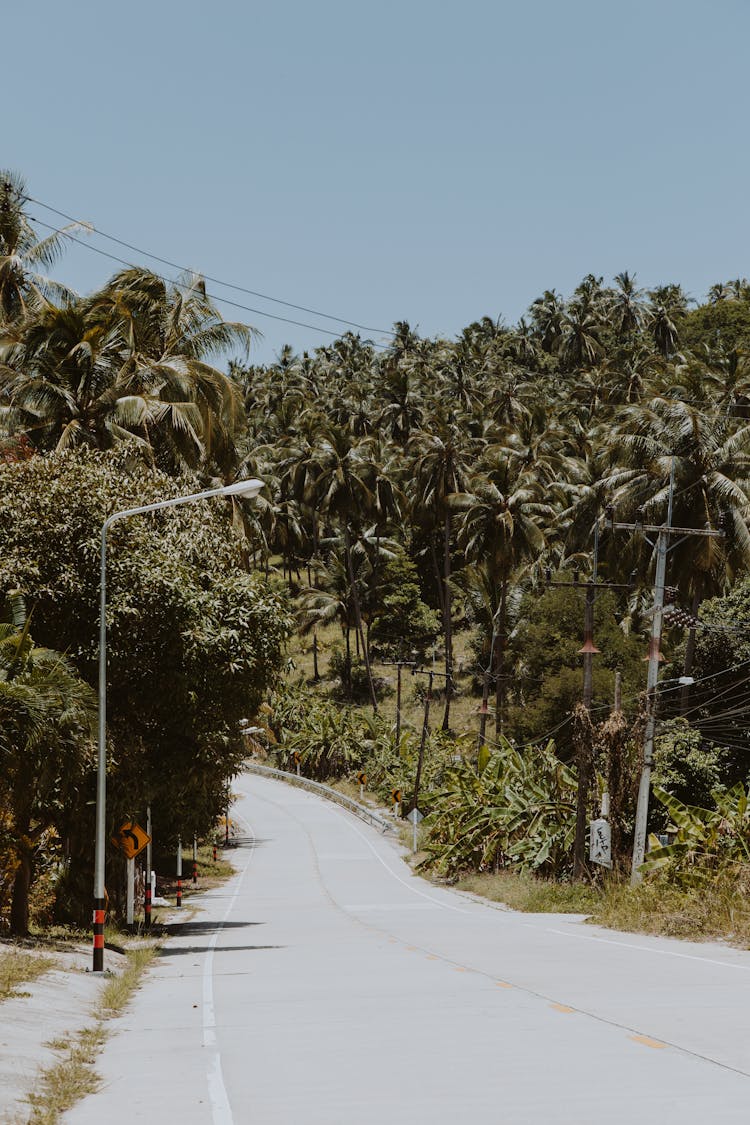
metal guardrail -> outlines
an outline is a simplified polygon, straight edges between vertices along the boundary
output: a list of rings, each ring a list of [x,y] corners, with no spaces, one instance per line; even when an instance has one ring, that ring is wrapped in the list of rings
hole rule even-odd
[[[265,766],[253,761],[245,761],[245,769],[249,772],[283,781],[319,795],[326,799],[338,804],[363,820],[378,828],[382,833],[395,831],[395,827],[377,813],[342,793],[327,786],[304,777],[271,767]]]

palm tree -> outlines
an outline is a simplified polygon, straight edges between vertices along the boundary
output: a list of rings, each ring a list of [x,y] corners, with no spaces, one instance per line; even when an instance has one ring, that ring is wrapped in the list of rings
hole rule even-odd
[[[558,293],[554,289],[545,291],[543,295],[532,303],[530,310],[531,321],[540,339],[541,346],[545,352],[551,353],[556,351],[562,335],[565,310],[565,303]]]
[[[616,288],[609,309],[609,319],[613,326],[618,337],[623,338],[637,332],[641,328],[644,318],[644,307],[642,301],[643,291],[636,288],[635,277],[625,271],[615,276]]]
[[[354,444],[350,433],[342,427],[327,426],[322,432],[322,439],[311,457],[306,495],[308,502],[323,511],[327,519],[337,524],[343,537],[345,561],[349,578],[355,622],[364,657],[373,712],[377,712],[377,700],[363,625],[361,608],[352,558],[353,539],[374,509],[375,501],[376,469],[369,457],[369,448],[366,442]]]
[[[451,700],[453,689],[451,566],[451,548],[452,510],[450,499],[454,494],[461,492],[464,478],[466,450],[456,427],[443,424],[437,434],[418,433],[412,440],[414,455],[412,516],[428,529],[440,533],[442,540],[443,566],[442,577],[437,566],[436,553],[433,545],[432,554],[440,597],[444,631],[446,692],[442,727],[449,730]]]
[[[560,348],[560,355],[568,370],[585,367],[592,367],[602,352],[602,347],[599,337],[601,322],[599,316],[579,305],[571,305],[563,318]]]
[[[48,298],[69,303],[75,296],[70,289],[46,276],[43,272],[51,268],[62,254],[67,236],[92,229],[85,224],[73,223],[41,239],[37,235],[24,208],[27,197],[25,181],[13,171],[0,170],[0,326],[15,322],[31,308],[38,307]]]
[[[236,383],[208,362],[231,345],[249,346],[254,331],[243,325],[224,322],[207,297],[202,279],[194,274],[171,287],[149,270],[123,270],[92,298],[59,308],[45,301],[8,327],[4,334],[5,363],[0,370],[0,394],[7,407],[8,424],[27,429],[41,448],[62,448],[81,442],[104,448],[121,439],[137,440],[151,451],[163,467],[173,470],[203,466],[229,476],[237,466],[235,439],[242,420],[241,395]]]
[[[739,571],[750,566],[750,532],[747,521],[750,510],[750,423],[738,424],[725,414],[709,415],[685,401],[656,397],[651,402],[628,408],[615,436],[619,465],[610,473],[607,484],[612,500],[626,515],[642,508],[645,518],[652,522],[664,519],[673,462],[675,479],[673,524],[689,528],[726,528],[726,539],[689,536],[675,544],[671,555],[672,585],[678,586],[691,603],[695,615],[704,598],[722,592]],[[685,676],[691,672],[695,643],[695,629],[690,630],[685,659]]]
[[[496,723],[499,731],[503,730],[507,683],[505,663],[508,637],[508,597],[511,584],[528,564],[539,558],[546,544],[542,525],[551,522],[554,512],[552,505],[542,498],[541,481],[537,473],[514,465],[509,457],[495,456],[480,465],[481,471],[469,479],[467,493],[453,497],[453,506],[463,511],[457,540],[468,558],[485,569],[483,584],[499,591],[498,603],[493,613],[494,665],[496,696]]]
[[[115,275],[102,292],[91,301],[94,318],[117,323],[127,342],[125,361],[118,377],[118,390],[129,395],[132,426],[148,424],[152,399],[159,401],[158,416],[169,422],[163,431],[166,458],[177,465],[196,465],[201,461],[228,470],[234,462],[234,436],[241,419],[241,396],[235,382],[209,363],[211,359],[236,346],[247,352],[257,332],[245,324],[224,321],[207,294],[204,279],[197,273],[185,274],[172,286],[157,275],[145,269],[126,269]]]

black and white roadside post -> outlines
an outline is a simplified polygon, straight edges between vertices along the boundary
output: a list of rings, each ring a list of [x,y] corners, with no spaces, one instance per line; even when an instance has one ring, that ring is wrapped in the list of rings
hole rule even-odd
[[[100,545],[100,601],[98,695],[98,735],[95,832],[93,936],[93,972],[101,972],[104,968],[104,944],[106,829],[106,692],[107,688],[106,569],[107,532],[116,521],[138,515],[218,496],[256,496],[265,485],[258,479],[241,480],[217,489],[212,489],[113,513],[102,524]]]
[[[182,848],[181,837],[178,836],[176,859],[177,893],[176,891],[176,906],[181,908],[182,904]]]
[[[126,923],[129,934],[134,931],[135,870],[135,859],[131,857],[126,857]]]
[[[144,891],[144,930],[150,930],[152,918],[152,898],[153,894],[152,881],[152,843],[150,838],[146,848]],[[147,833],[151,838],[152,830],[151,807],[149,803],[146,812],[146,829]]]
[[[198,869],[197,862],[197,837],[194,833],[193,842],[192,869],[192,880],[194,887],[197,883],[198,879],[197,873]]]

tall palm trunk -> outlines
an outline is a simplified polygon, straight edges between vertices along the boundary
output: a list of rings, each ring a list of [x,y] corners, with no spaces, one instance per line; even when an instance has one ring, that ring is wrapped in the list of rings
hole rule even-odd
[[[443,581],[438,563],[434,541],[430,546],[431,555],[436,582],[436,586],[438,595],[440,612],[444,619],[445,611],[445,602],[443,588]]]
[[[344,630],[345,636],[345,644],[346,658],[344,684],[348,695],[351,700],[352,697],[351,657],[351,642],[350,638],[351,630],[348,623]]]
[[[689,628],[685,650],[683,672],[683,677],[690,677],[694,662],[696,642],[696,628]],[[680,714],[685,715],[689,707],[690,695],[690,684],[684,684],[681,690],[680,701]],[[691,613],[693,617],[697,617],[701,601],[698,591],[696,591],[693,596],[691,607]]]
[[[508,579],[504,578],[501,585],[501,595],[497,639],[495,650],[495,696],[496,730],[498,735],[502,734],[504,729],[506,691],[505,690],[505,669],[507,641],[507,593]]]
[[[10,915],[10,933],[14,936],[24,936],[28,934],[29,928],[29,899],[32,871],[32,862],[30,850],[22,843],[19,852],[19,865],[14,877]],[[20,826],[17,834],[20,839],[28,835],[31,821],[28,820]]]
[[[450,591],[451,564],[450,551],[450,516],[446,514],[444,522],[444,590],[443,594],[444,616],[445,660],[445,705],[442,726],[443,731],[449,730],[450,714],[450,707],[452,696],[452,671],[453,667],[452,650],[451,596]]]
[[[370,662],[369,653],[365,642],[359,598],[354,574],[350,539],[348,527],[344,526],[344,533],[345,549],[347,568],[349,577],[357,634],[362,646],[373,713],[377,713],[377,702]]]

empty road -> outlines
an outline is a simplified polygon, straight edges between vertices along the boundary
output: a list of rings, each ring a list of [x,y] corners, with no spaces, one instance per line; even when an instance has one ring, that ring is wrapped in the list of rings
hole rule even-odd
[[[330,803],[276,781],[249,775],[239,779],[237,816],[245,834],[236,852],[239,873],[228,885],[204,896],[201,915],[176,931],[141,991],[121,1018],[99,1061],[105,1087],[64,1116],[69,1125],[158,1121],[187,1125],[369,1125],[373,1123],[549,1125],[606,1121],[608,1125],[700,1125],[748,1121],[750,1097],[750,954],[714,944],[700,945],[599,930],[567,916],[514,914],[430,885],[412,875],[392,843]]]

